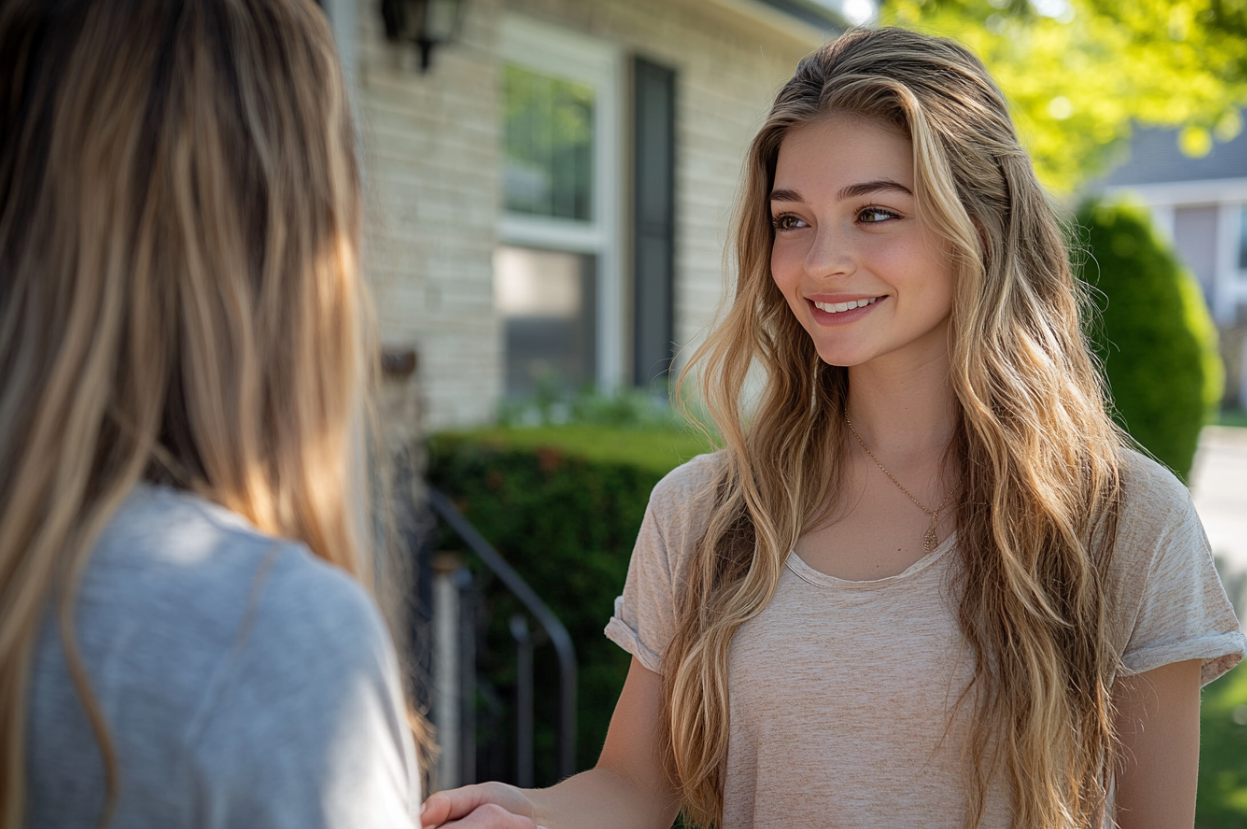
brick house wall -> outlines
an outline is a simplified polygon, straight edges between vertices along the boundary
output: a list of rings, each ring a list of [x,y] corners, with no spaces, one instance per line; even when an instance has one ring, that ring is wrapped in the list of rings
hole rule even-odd
[[[460,40],[435,51],[431,71],[421,75],[414,47],[385,41],[378,0],[359,0],[347,15],[339,11],[349,0],[328,0],[328,10],[343,40],[342,25],[353,26],[355,39],[341,48],[355,98],[364,161],[367,214],[364,265],[374,291],[383,341],[417,348],[425,428],[474,425],[491,420],[503,391],[503,331],[493,300],[493,263],[502,199],[500,41],[503,17],[517,15],[588,36],[676,71],[675,293],[674,326],[677,345],[695,343],[716,309],[725,289],[724,248],[746,148],[776,92],[800,59],[820,43],[824,34],[751,0],[467,0]],[[623,282],[630,280],[630,262],[620,261]],[[627,192],[618,194],[626,217]],[[628,124],[626,105],[619,121]]]
[[[364,265],[373,288],[382,341],[416,346],[426,426],[479,423],[493,415],[501,380],[499,324],[493,312],[492,265],[500,187],[496,65],[492,52],[499,3],[494,0],[476,0],[469,5],[461,42],[436,54],[432,73],[421,76],[414,49],[386,42],[377,1],[362,3],[357,15],[358,38],[355,89],[363,153],[367,212]]]

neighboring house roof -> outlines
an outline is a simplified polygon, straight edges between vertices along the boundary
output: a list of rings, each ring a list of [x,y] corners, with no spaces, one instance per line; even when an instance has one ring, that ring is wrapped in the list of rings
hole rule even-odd
[[[862,23],[877,14],[878,0],[758,0],[763,3],[781,10],[811,25],[833,33],[841,29]]]
[[[828,39],[836,37],[848,28],[876,18],[878,14],[879,0],[707,0],[723,8],[730,10],[747,18],[762,23],[808,44],[811,48],[819,46]]]
[[[1131,140],[1129,159],[1099,182],[1099,186],[1108,187],[1247,178],[1247,131],[1241,132],[1236,138],[1224,143],[1216,142],[1208,155],[1197,158],[1188,157],[1181,152],[1178,145],[1177,131],[1158,129],[1138,129]]]

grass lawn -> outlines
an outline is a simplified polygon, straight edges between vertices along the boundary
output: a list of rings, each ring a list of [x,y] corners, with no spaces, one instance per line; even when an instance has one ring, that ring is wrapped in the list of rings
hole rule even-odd
[[[1239,829],[1247,825],[1247,670],[1241,666],[1204,688],[1201,710],[1201,745],[1196,828],[1201,829]]]
[[[1247,428],[1247,411],[1236,409],[1222,409],[1217,420],[1217,425]]]

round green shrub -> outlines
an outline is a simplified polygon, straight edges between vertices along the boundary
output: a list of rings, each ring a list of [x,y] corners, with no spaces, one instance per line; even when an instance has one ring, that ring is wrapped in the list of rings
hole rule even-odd
[[[1079,245],[1083,279],[1093,290],[1093,302],[1099,312],[1088,322],[1092,345],[1103,366],[1111,395],[1115,419],[1151,454],[1185,480],[1191,468],[1201,428],[1214,413],[1222,392],[1224,371],[1217,349],[1217,333],[1197,282],[1178,261],[1169,246],[1155,235],[1145,209],[1130,205],[1092,201],[1080,206],[1076,218],[1081,234]]]

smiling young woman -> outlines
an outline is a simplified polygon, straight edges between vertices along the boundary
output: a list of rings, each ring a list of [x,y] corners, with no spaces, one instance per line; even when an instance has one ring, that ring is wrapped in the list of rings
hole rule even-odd
[[[1188,493],[1169,472],[1131,448],[1106,414],[1105,393],[1081,332],[1082,299],[1055,215],[1014,132],[1004,99],[977,58],[953,42],[894,29],[851,32],[801,62],[750,149],[736,224],[737,289],[724,319],[690,361],[726,446],[674,470],[654,491],[608,635],[634,656],[598,766],[544,791],[487,784],[435,795],[425,804],[426,827],[667,827],[680,807],[689,823],[726,829],[807,826],[973,829],[1099,829],[1114,818],[1122,829],[1170,829],[1193,824],[1200,686],[1237,664],[1247,646],[1221,587]],[[758,367],[766,381],[750,413],[743,410],[747,378]]]

